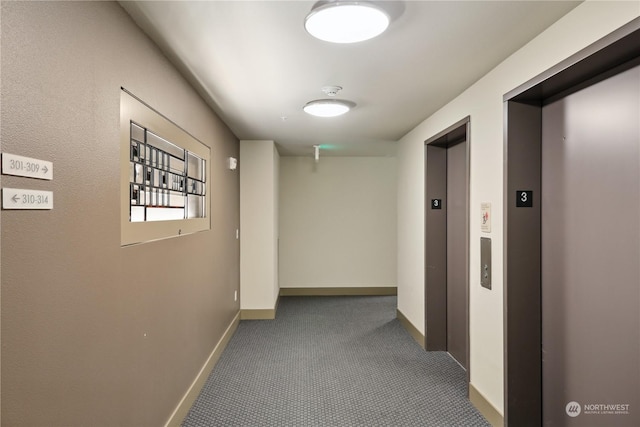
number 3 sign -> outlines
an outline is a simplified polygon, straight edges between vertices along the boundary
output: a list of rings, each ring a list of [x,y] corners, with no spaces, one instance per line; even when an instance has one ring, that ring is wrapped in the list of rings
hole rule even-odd
[[[533,205],[533,191],[518,190],[517,192],[516,190],[516,207],[532,207]]]

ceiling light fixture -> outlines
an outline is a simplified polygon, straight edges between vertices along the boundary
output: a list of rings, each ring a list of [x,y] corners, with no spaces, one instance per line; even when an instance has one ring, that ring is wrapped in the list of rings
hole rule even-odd
[[[330,1],[320,1],[316,3],[305,19],[305,29],[313,36],[321,40],[336,43],[354,43],[374,38],[386,30],[390,21],[389,15],[377,5],[366,1],[351,1],[334,0]]]
[[[355,103],[348,101],[336,99],[319,99],[308,102],[303,108],[305,112],[311,115],[321,117],[335,117],[347,113],[351,108],[355,107]]]

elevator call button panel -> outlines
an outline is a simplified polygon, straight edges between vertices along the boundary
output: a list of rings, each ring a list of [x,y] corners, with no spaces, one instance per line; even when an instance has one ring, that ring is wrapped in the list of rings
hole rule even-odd
[[[480,270],[481,278],[480,282],[482,287],[489,289],[491,289],[491,269],[492,271],[491,262],[491,239],[483,237],[481,239],[481,266]]]

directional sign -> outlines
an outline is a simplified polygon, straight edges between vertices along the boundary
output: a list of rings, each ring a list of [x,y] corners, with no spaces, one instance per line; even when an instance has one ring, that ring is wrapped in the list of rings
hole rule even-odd
[[[53,180],[53,162],[21,156],[7,153],[2,153],[2,174],[49,180]]]
[[[24,189],[2,188],[2,205],[3,209],[16,209],[39,210],[49,210],[53,209],[53,191],[44,191]]]

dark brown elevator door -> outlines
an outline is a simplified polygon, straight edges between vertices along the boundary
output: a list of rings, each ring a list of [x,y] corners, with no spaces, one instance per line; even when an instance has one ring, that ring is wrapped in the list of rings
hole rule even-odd
[[[446,350],[464,369],[468,369],[467,352],[468,322],[467,311],[467,211],[467,142],[463,140],[445,147],[430,145],[426,146],[427,164],[426,196],[430,205],[426,212],[426,228],[427,232],[426,251],[426,347],[427,351]],[[433,205],[437,200],[439,204]]]
[[[640,67],[636,67],[570,95],[543,108],[542,179],[542,325],[543,414],[544,426],[640,426]]]
[[[467,329],[466,270],[465,266],[466,258],[466,194],[466,143],[460,143],[447,148],[447,199],[448,203],[447,212],[447,339],[447,351],[459,362],[462,367],[467,368]]]

